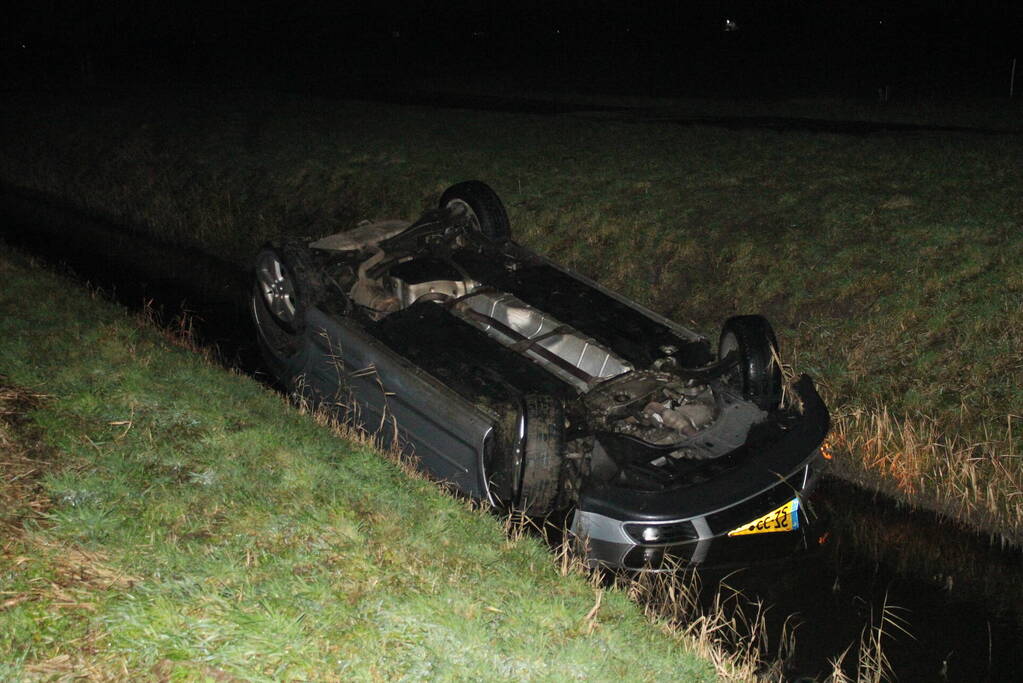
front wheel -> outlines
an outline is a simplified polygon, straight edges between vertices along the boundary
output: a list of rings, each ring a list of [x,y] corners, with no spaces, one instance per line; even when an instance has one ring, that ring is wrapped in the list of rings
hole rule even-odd
[[[561,485],[564,443],[564,412],[562,404],[552,397],[544,395],[530,395],[524,399],[525,423],[525,439],[518,507],[529,515],[542,516],[553,512],[556,507]]]
[[[742,390],[743,396],[765,411],[773,410],[780,404],[782,393],[782,376],[776,338],[770,323],[759,314],[731,317],[724,323],[719,341],[718,357],[722,359],[731,352],[739,356],[736,370],[724,379]]]

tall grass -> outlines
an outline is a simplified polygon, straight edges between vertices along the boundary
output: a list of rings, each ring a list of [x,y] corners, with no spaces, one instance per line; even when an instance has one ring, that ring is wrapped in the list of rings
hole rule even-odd
[[[828,678],[829,683],[881,683],[898,679],[885,652],[886,642],[898,633],[911,637],[899,607],[890,605],[886,599],[877,613],[871,610],[870,619],[863,629],[858,646],[858,654],[854,677],[850,677],[843,666],[845,659],[852,649],[852,645],[832,660],[832,670]]]
[[[846,478],[880,489],[892,497],[935,511],[989,533],[1003,542],[1018,544],[1023,540],[1023,508],[1019,501],[1023,485],[1023,469],[1020,465],[1017,440],[1013,434],[1013,423],[1021,418],[1013,415],[1006,416],[1004,431],[978,442],[970,442],[963,436],[943,430],[934,419],[919,415],[916,419],[897,418],[882,406],[872,410],[854,410],[836,417],[830,442],[838,454],[832,460],[833,468]]]

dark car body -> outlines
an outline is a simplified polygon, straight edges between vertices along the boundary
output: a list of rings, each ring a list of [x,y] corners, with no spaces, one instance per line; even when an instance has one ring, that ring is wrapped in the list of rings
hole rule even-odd
[[[464,493],[498,507],[516,507],[536,516],[569,510],[572,531],[588,549],[590,560],[615,566],[640,566],[665,549],[685,547],[687,557],[698,562],[711,539],[732,533],[757,533],[756,522],[792,529],[800,497],[813,483],[821,444],[828,429],[828,412],[809,379],[804,377],[782,392],[773,335],[762,318],[750,316],[730,320],[717,350],[703,337],[509,240],[503,208],[486,185],[467,183],[414,223],[376,222],[313,241],[288,243],[264,249],[257,261],[252,311],[270,372],[293,393],[356,415],[360,424],[409,452],[419,467]]]

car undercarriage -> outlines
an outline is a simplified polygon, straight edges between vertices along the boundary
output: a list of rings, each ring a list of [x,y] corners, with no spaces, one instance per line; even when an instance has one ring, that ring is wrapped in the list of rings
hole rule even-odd
[[[808,379],[784,386],[773,330],[761,316],[737,316],[726,321],[716,350],[702,337],[511,241],[504,208],[488,186],[471,180],[449,189],[439,205],[414,222],[374,221],[316,240],[291,241],[266,247],[257,258],[252,310],[269,368],[286,387],[316,401],[356,408],[364,419],[393,424],[390,433],[411,448],[421,469],[499,507],[516,507],[536,516],[574,509],[574,531],[590,545],[605,547],[596,560],[625,565],[630,549],[695,542],[722,535],[802,494],[812,483],[818,447],[827,432],[828,414]]]

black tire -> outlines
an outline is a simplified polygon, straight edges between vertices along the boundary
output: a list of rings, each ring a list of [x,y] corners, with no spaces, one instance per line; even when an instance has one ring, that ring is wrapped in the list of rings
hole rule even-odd
[[[724,378],[741,389],[744,397],[752,401],[763,410],[769,411],[774,409],[780,404],[782,393],[782,375],[778,357],[776,337],[770,324],[764,317],[755,314],[729,318],[723,325],[718,347],[719,359],[735,350],[740,358],[736,371]]]
[[[511,239],[510,224],[503,204],[494,190],[481,181],[471,180],[455,184],[444,192],[439,203],[440,208],[450,208],[455,205],[462,205],[468,210],[471,227],[493,242],[505,242]]]
[[[531,516],[544,516],[555,510],[561,486],[564,442],[564,413],[562,404],[550,396],[540,395],[526,396],[524,402],[526,435],[518,504],[519,508]]]

